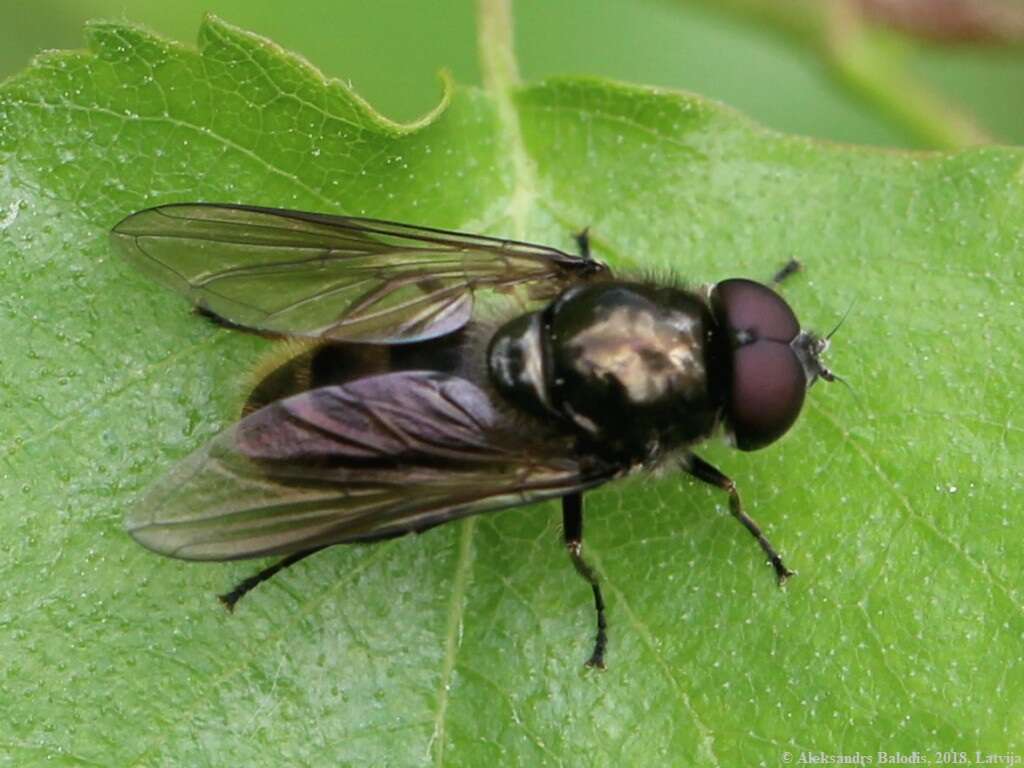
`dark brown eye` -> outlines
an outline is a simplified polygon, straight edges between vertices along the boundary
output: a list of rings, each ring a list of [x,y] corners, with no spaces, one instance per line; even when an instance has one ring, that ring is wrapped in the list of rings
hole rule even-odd
[[[792,341],[800,331],[799,322],[788,304],[776,293],[768,287],[750,280],[738,278],[719,282],[715,287],[711,298],[717,321],[730,330],[733,336],[749,336],[755,339],[768,339],[788,343]]]
[[[723,329],[732,348],[731,383],[726,405],[726,420],[733,433],[738,448],[747,451],[764,447],[781,437],[793,424],[800,412],[806,391],[806,374],[790,344],[800,332],[799,322],[787,303],[767,286],[747,279],[729,279],[716,284],[711,301],[716,320]]]
[[[727,408],[727,421],[734,435],[737,447],[745,451],[756,450],[773,442],[783,435],[794,423],[802,407],[806,390],[806,377],[798,360],[788,344],[763,340],[737,348],[734,352],[731,393]]]

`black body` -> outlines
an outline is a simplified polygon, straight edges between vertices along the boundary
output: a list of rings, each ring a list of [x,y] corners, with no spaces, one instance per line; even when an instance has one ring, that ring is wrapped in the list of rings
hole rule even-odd
[[[559,421],[578,434],[582,450],[623,466],[651,463],[668,451],[710,436],[724,405],[722,384],[726,376],[727,342],[705,301],[692,292],[669,286],[611,280],[600,283],[570,288],[537,313],[511,321],[496,333],[489,348],[488,369],[500,393],[518,406],[540,416]],[[524,372],[535,365],[540,377],[530,378]]]
[[[741,450],[759,449],[780,437],[795,421],[810,383],[833,376],[818,361],[828,342],[802,330],[788,305],[770,287],[737,278],[700,291],[667,284],[616,279],[607,267],[591,258],[584,233],[579,258],[544,246],[380,221],[229,205],[174,205],[136,213],[115,226],[112,237],[129,259],[155,278],[190,297],[203,314],[235,330],[306,340],[256,384],[239,420],[153,486],[126,524],[138,542],[165,555],[194,560],[222,560],[278,554],[287,557],[221,597],[228,606],[278,571],[331,544],[372,541],[424,530],[466,515],[562,497],[565,541],[574,566],[593,589],[599,629],[589,664],[602,667],[608,634],[598,576],[582,555],[582,492],[677,453],[683,470],[730,493],[730,510],[756,537],[782,582],[790,573],[752,519],[745,514],[733,481],[687,450],[722,426]],[[487,294],[511,297],[520,308],[497,325],[476,318],[475,300]]]

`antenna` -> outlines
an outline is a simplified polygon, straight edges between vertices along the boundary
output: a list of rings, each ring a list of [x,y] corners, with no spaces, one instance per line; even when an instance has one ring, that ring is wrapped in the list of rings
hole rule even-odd
[[[854,297],[851,301],[846,310],[840,319],[830,332],[825,337],[826,340],[830,340],[843,324],[849,315],[857,300]]]

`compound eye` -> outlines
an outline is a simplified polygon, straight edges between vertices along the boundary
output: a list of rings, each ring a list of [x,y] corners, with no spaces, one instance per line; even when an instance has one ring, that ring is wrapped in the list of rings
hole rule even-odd
[[[738,448],[747,451],[759,449],[777,440],[792,426],[800,412],[806,391],[806,376],[798,359],[788,344],[764,340],[734,348],[731,396],[727,409],[727,421],[733,433]]]
[[[799,323],[793,311],[783,299],[769,287],[751,280],[738,278],[721,281],[715,286],[712,296],[712,303],[717,320],[735,335],[747,334],[756,339],[768,339],[788,343],[794,339],[800,331]]]

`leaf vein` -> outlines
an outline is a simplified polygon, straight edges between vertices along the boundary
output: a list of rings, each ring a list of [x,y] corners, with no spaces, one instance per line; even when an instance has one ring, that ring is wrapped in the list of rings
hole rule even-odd
[[[460,539],[446,629],[445,651],[437,698],[437,710],[434,721],[434,729],[427,748],[428,756],[436,743],[435,765],[440,768],[444,761],[446,719],[452,675],[454,671],[461,641],[462,619],[465,606],[467,587],[473,565],[473,538],[477,521],[473,516],[460,523]]]
[[[285,179],[306,193],[326,204],[332,206],[336,203],[318,190],[302,181],[298,176],[266,160],[253,150],[234,141],[208,127],[198,125],[170,115],[150,116],[120,114],[110,109],[97,105],[85,106],[68,102],[52,103],[43,101],[13,100],[9,103],[22,107],[53,111],[62,110],[102,115],[116,119],[126,123],[142,123],[163,124],[184,129],[212,140],[227,150],[236,151],[271,173]]]
[[[589,557],[602,575],[602,583],[608,586],[632,625],[657,663],[664,677],[675,690],[697,729],[700,737],[701,747],[710,765],[719,766],[719,761],[714,751],[714,735],[697,713],[687,692],[675,676],[671,667],[659,651],[653,639],[651,631],[632,608],[623,591],[617,588],[608,578],[598,559],[590,549]]]

